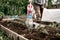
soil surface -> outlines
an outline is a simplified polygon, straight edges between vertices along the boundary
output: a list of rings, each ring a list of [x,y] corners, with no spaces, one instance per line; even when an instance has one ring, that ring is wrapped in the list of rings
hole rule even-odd
[[[30,40],[60,40],[60,28],[54,27],[49,27],[47,26],[38,30],[33,29],[31,32],[30,32],[26,26],[27,25],[25,25],[21,23],[14,22],[10,21],[1,21],[0,24],[1,24],[13,31],[16,32],[21,35],[25,37]]]

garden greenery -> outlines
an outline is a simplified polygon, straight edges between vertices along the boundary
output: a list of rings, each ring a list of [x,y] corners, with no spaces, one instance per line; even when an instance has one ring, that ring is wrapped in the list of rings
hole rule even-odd
[[[28,2],[28,0],[0,0],[0,12],[4,13],[6,15],[17,15],[26,14],[27,8],[26,9]]]
[[[5,33],[5,32],[0,29],[0,40],[12,40],[12,39],[8,37]]]

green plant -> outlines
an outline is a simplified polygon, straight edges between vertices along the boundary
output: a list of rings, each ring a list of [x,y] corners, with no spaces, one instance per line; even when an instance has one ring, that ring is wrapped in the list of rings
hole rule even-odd
[[[50,9],[52,4],[52,0],[48,0],[48,8]]]
[[[0,40],[12,40],[7,36],[6,36],[4,32],[0,29]]]
[[[0,16],[3,16],[5,14],[2,12],[0,12]]]
[[[26,13],[27,9],[28,0],[1,0],[0,3],[0,11],[4,13],[6,15],[17,15],[26,14],[27,12]]]

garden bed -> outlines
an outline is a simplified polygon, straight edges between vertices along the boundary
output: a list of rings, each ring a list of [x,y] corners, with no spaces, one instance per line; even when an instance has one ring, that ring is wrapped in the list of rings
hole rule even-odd
[[[10,21],[1,21],[0,24],[1,24],[5,27],[17,33],[26,38],[30,40],[58,40],[56,39],[60,40],[60,28],[58,27],[52,27],[46,26],[43,28],[41,28],[38,30],[33,29],[31,32],[27,30],[29,29],[26,27],[26,25],[16,22]]]

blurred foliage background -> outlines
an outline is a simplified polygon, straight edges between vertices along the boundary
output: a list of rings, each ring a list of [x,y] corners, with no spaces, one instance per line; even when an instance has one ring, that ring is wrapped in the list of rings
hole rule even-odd
[[[5,15],[17,15],[26,14],[27,12],[26,13],[27,9],[27,7],[26,9],[28,2],[28,0],[0,0],[0,13],[3,13]]]
[[[48,8],[51,8],[52,2],[52,0],[48,0]]]

